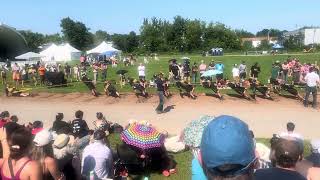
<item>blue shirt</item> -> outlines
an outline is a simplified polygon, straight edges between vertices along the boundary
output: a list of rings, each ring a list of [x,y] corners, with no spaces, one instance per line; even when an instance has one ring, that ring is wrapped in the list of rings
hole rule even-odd
[[[220,63],[219,63],[215,65],[215,69],[221,71],[222,73],[224,69],[224,65]]]
[[[207,178],[204,173],[202,168],[199,162],[196,158],[193,158],[192,163],[192,180],[207,180]]]

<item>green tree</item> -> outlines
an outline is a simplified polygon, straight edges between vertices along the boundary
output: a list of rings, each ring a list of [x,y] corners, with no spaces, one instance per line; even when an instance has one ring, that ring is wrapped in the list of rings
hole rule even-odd
[[[267,37],[269,33],[269,37],[280,37],[282,35],[283,31],[276,29],[264,29],[262,30],[257,32],[256,35],[258,37]]]
[[[229,50],[240,50],[241,48],[241,42],[236,33],[229,28],[227,28],[224,24],[220,23],[210,23],[205,29],[203,38],[204,40],[204,46],[207,50],[214,47],[218,47],[223,48]]]
[[[161,19],[158,19],[154,17],[150,19],[152,20],[144,19],[144,20],[143,24],[140,29],[141,48],[142,48],[149,52],[155,52],[160,51],[165,41],[165,39],[163,36],[162,28],[161,28],[163,23]]]
[[[109,41],[111,40],[111,36],[105,31],[101,30],[99,30],[95,32],[95,39],[94,37],[95,44],[99,44],[104,41]]]
[[[200,21],[201,20],[195,20],[191,21],[188,21],[186,27],[185,40],[186,38],[186,50],[190,52],[194,50],[201,50],[202,48],[202,41],[203,31],[205,27],[205,23]]]
[[[256,36],[252,33],[242,29],[236,29],[235,32],[239,38],[251,38]]]
[[[253,49],[253,46],[252,41],[244,41],[242,45],[243,50],[247,51]]]
[[[270,50],[272,46],[269,42],[268,40],[262,40],[260,44],[257,48],[259,50]]]
[[[74,21],[68,17],[61,20],[61,24],[60,25],[62,29],[62,32],[66,40],[72,45],[76,48],[81,50],[85,50],[87,48],[91,47],[93,44],[93,34],[89,32],[89,28],[86,27],[84,23]]]
[[[58,33],[55,34],[45,35],[44,40],[45,38],[45,43],[54,43],[59,44],[63,42],[63,37],[60,37],[62,36]]]
[[[127,36],[126,40],[127,42],[127,52],[131,53],[132,52],[138,48],[139,44],[139,38],[134,31],[131,31]]]
[[[173,30],[172,32],[173,38],[173,45],[175,50],[179,50],[181,52],[185,50],[186,48],[186,34],[187,24],[188,20],[183,18],[184,17],[179,16],[175,16],[174,19],[172,26]]]
[[[45,37],[44,35],[40,33],[36,33],[28,30],[28,31],[21,30],[23,31],[19,31],[24,37],[27,43],[29,50],[30,51],[37,51],[39,46],[40,46],[45,43]]]
[[[301,50],[303,48],[303,44],[301,40],[302,33],[301,35],[295,36],[291,36],[287,39],[284,40],[283,46],[288,50]]]

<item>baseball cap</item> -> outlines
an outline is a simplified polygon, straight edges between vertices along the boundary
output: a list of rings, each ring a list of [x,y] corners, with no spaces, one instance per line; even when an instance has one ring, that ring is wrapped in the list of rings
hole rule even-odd
[[[320,153],[320,139],[313,139],[315,140],[311,140],[311,141],[310,144],[311,142],[312,152],[315,153]]]
[[[217,117],[211,121],[205,129],[203,133],[200,148],[203,161],[204,165],[212,174],[225,176],[228,175],[235,175],[244,173],[255,159],[254,144],[253,139],[248,129],[248,125],[239,119],[235,117],[226,115],[222,115]],[[221,167],[230,165],[229,168],[219,168]]]
[[[37,146],[39,147],[44,146],[50,143],[53,139],[52,133],[48,130],[46,129],[44,129],[42,130],[36,134],[33,141],[36,147]]]

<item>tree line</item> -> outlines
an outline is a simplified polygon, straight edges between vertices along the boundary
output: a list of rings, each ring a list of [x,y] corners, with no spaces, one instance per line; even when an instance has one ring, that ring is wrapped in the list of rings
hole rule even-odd
[[[61,34],[58,33],[49,35],[39,33],[30,31],[19,31],[26,39],[29,49],[35,51],[42,45],[48,43],[57,43],[68,42],[77,49],[84,51],[94,47],[103,41],[112,41],[116,47],[124,52],[129,53],[138,53],[169,52],[196,52],[207,51],[214,47],[219,47],[229,51],[253,50],[252,44],[240,41],[242,38],[259,37],[265,36],[276,37],[281,40],[282,34],[287,31],[283,31],[276,29],[264,29],[254,34],[242,29],[233,29],[222,23],[216,22],[207,23],[198,19],[188,19],[180,16],[175,16],[172,22],[155,17],[148,19],[144,19],[139,31],[139,36],[136,32],[132,31],[127,34],[110,34],[103,30],[99,30],[93,33],[90,30],[83,22],[75,21],[68,17],[62,19],[60,24],[61,30]],[[302,46],[294,37],[284,40],[284,46],[288,49],[296,49]],[[267,42],[262,42],[258,49],[268,49],[272,46]]]

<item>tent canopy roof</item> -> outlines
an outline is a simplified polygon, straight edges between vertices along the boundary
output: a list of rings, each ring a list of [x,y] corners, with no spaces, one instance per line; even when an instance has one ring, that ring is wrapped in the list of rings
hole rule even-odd
[[[102,53],[110,52],[111,51],[115,52],[119,52],[120,50],[113,48],[111,44],[110,43],[106,43],[104,40],[101,44],[94,48],[88,51],[87,50],[87,54],[97,53],[101,54]]]
[[[28,52],[26,53],[25,53],[14,58],[17,59],[24,59],[28,60],[34,58],[40,58],[44,56],[37,53],[32,52]]]

